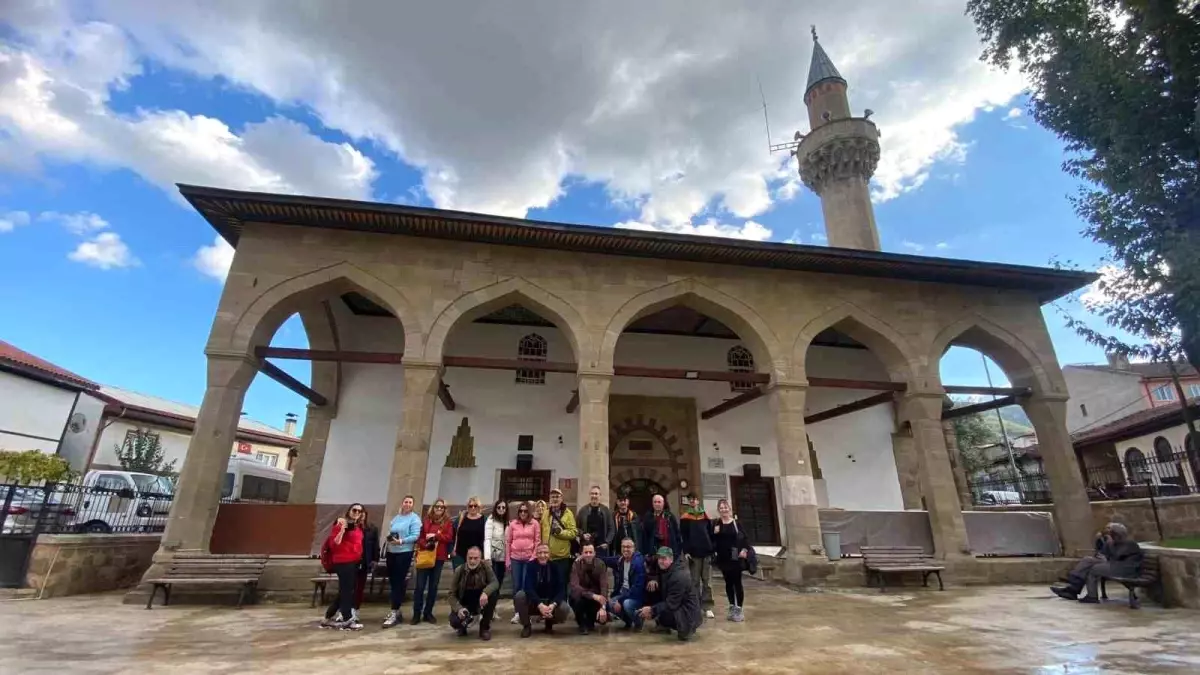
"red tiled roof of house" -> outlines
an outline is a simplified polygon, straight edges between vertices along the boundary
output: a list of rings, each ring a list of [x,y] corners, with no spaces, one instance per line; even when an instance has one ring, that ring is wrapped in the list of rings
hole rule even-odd
[[[1074,434],[1072,440],[1075,447],[1094,445],[1102,442],[1122,440],[1150,433],[1184,423],[1181,406],[1169,405],[1141,410],[1108,423]],[[1200,398],[1189,399],[1189,405],[1195,417],[1200,418]]]
[[[1118,367],[1105,364],[1072,364],[1065,367],[1100,371],[1130,373],[1139,375],[1146,379],[1157,379],[1170,378],[1170,366],[1166,363],[1131,363],[1126,366]],[[1189,378],[1197,376],[1197,371],[1188,362],[1178,362],[1174,365],[1180,378]]]
[[[73,388],[93,391],[98,389],[99,385],[76,374],[53,364],[16,347],[10,343],[0,340],[0,367],[19,372],[40,380],[53,382]]]

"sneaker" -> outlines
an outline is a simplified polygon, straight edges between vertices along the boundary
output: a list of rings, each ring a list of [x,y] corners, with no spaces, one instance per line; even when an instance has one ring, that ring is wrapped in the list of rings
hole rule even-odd
[[[330,629],[335,628],[338,622],[332,618],[323,618],[319,625],[322,628]]]
[[[520,615],[514,614],[509,623],[515,625],[519,623],[519,616]]]
[[[581,625],[577,628],[580,635],[588,635],[590,632],[589,626]]]
[[[337,627],[341,630],[345,630],[356,631],[361,630],[365,627],[356,620],[352,618],[351,620],[340,623]]]
[[[727,621],[733,621],[734,614],[735,610],[735,606],[731,605],[727,607],[726,618]]]
[[[351,621],[355,622],[359,622],[359,610],[357,609],[352,609],[351,617]]]
[[[520,635],[521,638],[527,638],[531,637],[532,633],[532,628],[529,624],[522,627]]]
[[[394,626],[402,619],[396,611],[391,611],[386,616],[382,624],[382,628],[386,629]]]
[[[744,612],[742,607],[735,607],[731,620],[735,622],[744,622]]]
[[[715,616],[714,612],[710,609],[709,609],[705,611],[705,613],[706,618],[714,620]]]

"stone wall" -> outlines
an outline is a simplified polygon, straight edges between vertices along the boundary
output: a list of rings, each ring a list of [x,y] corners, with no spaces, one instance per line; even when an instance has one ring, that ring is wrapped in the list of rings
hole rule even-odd
[[[100,534],[70,534],[44,535],[39,536],[32,552],[26,578],[26,586],[38,590],[40,597],[44,598],[115,590],[136,585],[150,564],[161,539],[160,534],[136,534],[122,535]]]
[[[1200,609],[1200,550],[1175,549],[1148,546],[1144,549],[1149,553],[1154,553],[1159,557],[1163,591],[1163,605],[1167,607],[1180,607],[1192,609]]]
[[[1069,571],[1074,563],[1073,559],[1053,557],[997,558],[978,558],[964,557],[938,561],[948,568],[941,573],[946,587],[959,586],[1020,584],[1050,584]],[[861,559],[844,559],[836,562],[803,562],[800,567],[801,587],[862,588],[867,584]],[[921,574],[888,576],[888,586],[920,586]],[[769,565],[761,563],[768,579],[782,580],[781,568],[788,565],[775,561]],[[930,577],[931,588],[936,589],[936,578]],[[789,579],[796,577],[794,573],[787,575]]]
[[[1149,499],[1125,500],[1091,502],[1095,530],[1098,531],[1111,522],[1121,523],[1128,527],[1133,538],[1139,541],[1157,541],[1159,537],[1155,522],[1154,509]],[[1164,538],[1200,536],[1200,495],[1156,498],[1155,503]],[[1010,506],[976,507],[980,511],[1051,511],[1051,505],[1014,505]]]

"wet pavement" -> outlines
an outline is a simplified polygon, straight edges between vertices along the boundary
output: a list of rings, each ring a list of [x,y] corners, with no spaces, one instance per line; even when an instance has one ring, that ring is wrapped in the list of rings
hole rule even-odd
[[[569,673],[573,672],[936,673],[1200,673],[1200,612],[1147,606],[1135,612],[1124,606],[1124,594],[1102,606],[1081,605],[1054,598],[1042,587],[976,587],[937,591],[897,592],[853,591],[798,592],[749,581],[745,624],[726,623],[722,604],[716,608],[718,619],[707,621],[694,642],[680,643],[672,636],[618,631],[578,636],[570,619],[551,636],[518,637],[518,626],[510,625],[511,603],[500,601],[505,620],[495,623],[491,642],[456,637],[443,620],[447,607],[439,602],[439,624],[379,629],[385,606],[366,606],[367,630],[355,633],[317,629],[318,612],[302,605],[257,605],[239,611],[227,607],[179,606],[150,610],[122,603],[120,594],[77,596],[58,599],[0,601],[0,673],[288,673]]]

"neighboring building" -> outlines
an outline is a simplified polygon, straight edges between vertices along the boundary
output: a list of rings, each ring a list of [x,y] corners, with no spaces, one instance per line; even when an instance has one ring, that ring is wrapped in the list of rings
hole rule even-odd
[[[94,395],[104,402],[103,415],[103,430],[96,440],[89,467],[101,469],[120,468],[117,453],[127,438],[139,429],[148,430],[159,436],[164,455],[164,462],[175,460],[174,470],[179,471],[183,463],[199,411],[198,407],[159,398],[114,387],[102,386]],[[236,439],[230,455],[253,459],[273,467],[290,470],[291,452],[301,440],[289,432],[244,417],[239,419]],[[294,432],[294,420],[290,419],[284,424]]]
[[[1158,407],[1179,405],[1177,393],[1170,374],[1170,367],[1164,363],[1131,363],[1125,359],[1110,355],[1106,365],[1069,365],[1062,367],[1071,397],[1068,409],[1068,430],[1074,433],[1084,432],[1144,410]],[[1187,398],[1200,397],[1200,376],[1188,363],[1179,362],[1175,367]]]
[[[1181,405],[1145,409],[1075,435],[1073,441],[1080,466],[1090,487],[1103,487],[1111,492],[1150,483],[1160,488],[1160,493],[1178,494],[1196,492],[1200,482],[1200,450],[1189,436]],[[1195,420],[1200,424],[1200,399],[1190,399],[1189,407]]]
[[[99,404],[86,394],[98,390],[98,384],[0,340],[0,450],[17,451],[34,450],[63,456],[76,468],[84,465],[101,418]]]

